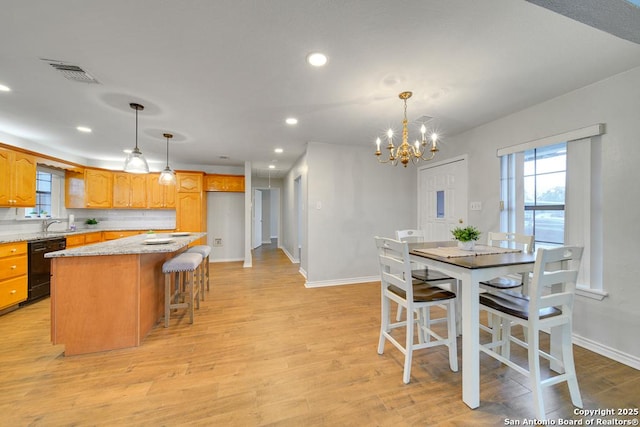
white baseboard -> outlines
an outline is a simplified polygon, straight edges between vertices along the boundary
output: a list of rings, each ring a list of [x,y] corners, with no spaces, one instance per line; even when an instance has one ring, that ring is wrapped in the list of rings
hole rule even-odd
[[[333,280],[306,282],[304,287],[310,288],[321,287],[336,286],[353,284],[373,282],[380,281],[380,275],[375,275],[377,276],[358,277],[346,279]]]
[[[298,263],[301,262],[294,257],[287,251],[285,247],[281,247],[281,248],[285,254],[289,259],[291,262],[292,263]]]
[[[305,279],[305,280],[307,279],[307,275],[306,271],[302,268],[299,268],[299,272]]]
[[[233,262],[244,261],[244,258],[227,258],[225,259],[210,259],[210,263],[227,262]]]
[[[573,334],[572,339],[573,344],[574,344],[589,350],[608,358],[638,370],[640,370],[640,358],[603,345],[602,344],[586,338]]]

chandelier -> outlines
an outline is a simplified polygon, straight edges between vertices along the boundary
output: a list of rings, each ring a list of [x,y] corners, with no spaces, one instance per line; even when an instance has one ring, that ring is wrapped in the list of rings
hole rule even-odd
[[[387,131],[388,144],[386,148],[389,152],[388,159],[382,160],[380,156],[382,154],[380,149],[381,141],[379,137],[376,140],[376,149],[375,154],[378,158],[379,163],[390,163],[395,166],[400,162],[405,168],[410,161],[417,164],[419,160],[429,161],[433,159],[439,150],[437,146],[438,134],[432,133],[429,138],[430,142],[427,141],[426,134],[426,127],[423,123],[420,130],[421,134],[421,141],[416,140],[414,144],[410,145],[408,141],[407,99],[412,96],[412,92],[406,91],[399,94],[399,98],[403,100],[404,104],[404,116],[402,130],[402,143],[396,148],[393,143],[393,129]]]

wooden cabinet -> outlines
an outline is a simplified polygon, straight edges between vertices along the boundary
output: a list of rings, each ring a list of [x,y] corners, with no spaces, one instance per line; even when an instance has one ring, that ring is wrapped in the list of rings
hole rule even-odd
[[[31,155],[16,151],[0,148],[0,206],[9,207],[32,207],[36,205],[36,159]]]
[[[102,242],[102,232],[98,231],[99,232],[92,232],[84,234],[85,238],[85,244],[89,244]]]
[[[74,208],[85,208],[85,190],[84,171],[82,172],[71,171],[67,170],[65,173],[65,206],[67,209]]]
[[[102,239],[105,241],[114,240],[126,237],[128,237],[140,234],[144,232],[145,231],[137,230],[127,230],[125,231],[103,231]]]
[[[67,235],[66,238],[66,248],[69,249],[75,247],[81,246],[85,244],[85,238],[84,234],[75,234],[71,235]]]
[[[27,299],[27,246],[26,242],[12,243],[0,244],[0,310],[17,304]]]
[[[176,231],[201,232],[206,231],[206,193],[202,192],[203,187],[204,173],[177,173],[178,190],[176,196]],[[200,242],[192,242],[196,245]]]
[[[112,208],[147,208],[147,175],[141,175],[122,172],[115,172],[113,175],[113,193]]]
[[[204,214],[202,196],[201,194],[191,193],[178,193],[177,197],[176,214],[176,230],[178,231],[193,232],[204,231],[203,223],[204,221]]]
[[[159,185],[159,174],[155,173],[147,175],[147,207],[159,209],[162,208],[176,208],[176,185]]]
[[[244,176],[240,175],[209,174],[205,176],[205,191],[214,192],[245,192],[245,181]]]
[[[85,169],[84,177],[85,193],[85,208],[112,208],[112,197],[113,193],[112,186],[112,172],[104,170],[92,169]]]
[[[177,186],[177,191],[180,192],[201,193],[203,189],[203,178],[204,174],[196,172],[176,172]]]
[[[103,231],[98,231],[92,232],[78,234],[66,235],[66,248],[69,249],[75,247],[86,245],[94,243],[98,243],[103,241]]]

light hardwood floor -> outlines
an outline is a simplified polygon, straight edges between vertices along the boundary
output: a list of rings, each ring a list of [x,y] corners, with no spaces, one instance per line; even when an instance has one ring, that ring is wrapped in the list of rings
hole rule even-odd
[[[531,394],[525,378],[486,356],[481,357],[481,407],[471,411],[461,400],[461,374],[449,371],[445,346],[415,353],[410,385],[402,384],[402,356],[388,343],[383,356],[376,354],[379,328],[379,283],[373,283],[306,290],[302,277],[281,251],[267,245],[255,251],[254,268],[244,269],[241,263],[216,263],[211,266],[212,284],[192,326],[185,319],[172,318],[170,328],[155,327],[140,347],[65,358],[62,347],[50,343],[49,300],[45,300],[0,317],[0,367],[0,426],[117,425],[308,426],[505,425],[505,418],[521,420],[532,417]],[[585,409],[639,407],[640,372],[576,346],[576,363]],[[549,418],[575,418],[565,384],[555,385],[545,394]]]

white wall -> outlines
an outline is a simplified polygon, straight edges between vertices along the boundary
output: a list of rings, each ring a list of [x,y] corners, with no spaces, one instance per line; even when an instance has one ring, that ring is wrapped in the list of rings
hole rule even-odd
[[[307,226],[308,248],[307,286],[315,286],[376,280],[379,275],[374,239],[375,235],[393,237],[397,228],[416,225],[416,171],[414,167],[382,165],[377,162],[371,147],[309,143],[307,151],[308,173]]]
[[[213,247],[210,257],[211,262],[232,261],[240,261],[244,260],[244,193],[218,192],[209,192],[207,195],[207,244]],[[218,247],[213,244],[215,238],[222,238],[223,242],[223,246]]]
[[[640,329],[640,267],[637,244],[640,233],[640,167],[640,68],[626,72],[479,127],[450,139],[447,143],[447,156],[469,153],[469,199],[483,202],[483,211],[469,211],[469,222],[485,232],[499,228],[499,160],[496,155],[496,149],[600,123],[606,123],[606,132],[596,147],[601,147],[603,203],[601,207],[603,220],[603,286],[609,296],[601,301],[580,296],[576,297],[574,324],[574,334],[581,344],[635,366],[640,366],[640,341],[636,338]]]
[[[291,260],[300,261],[300,269],[302,273],[306,275],[307,262],[306,231],[306,208],[307,164],[307,153],[300,157],[289,171],[283,180],[283,191],[281,203],[282,207],[282,225],[281,230],[282,242],[281,247]],[[302,236],[298,236],[297,208],[295,202],[295,181],[298,177],[301,181],[302,217]],[[300,238],[303,246],[300,259],[297,258],[298,251],[297,244]]]

